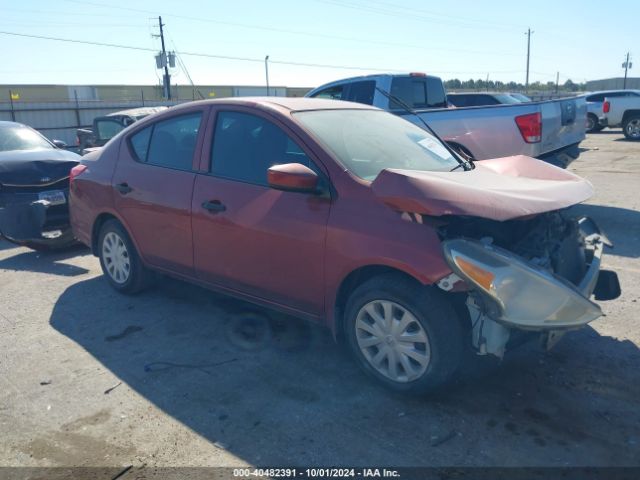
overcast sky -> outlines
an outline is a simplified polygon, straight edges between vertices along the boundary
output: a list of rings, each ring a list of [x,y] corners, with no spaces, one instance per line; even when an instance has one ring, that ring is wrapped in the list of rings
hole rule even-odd
[[[263,85],[265,80],[264,57],[269,54],[271,85],[313,86],[344,77],[383,71],[422,71],[446,78],[512,80],[524,83],[526,63],[526,29],[532,28],[530,81],[554,81],[559,70],[561,84],[569,78],[575,82],[623,75],[621,64],[627,51],[640,44],[640,3],[627,1],[615,7],[598,1],[545,1],[532,2],[459,0],[454,2],[405,0],[237,0],[183,1],[145,0],[130,1],[114,0],[27,0],[17,1],[0,0],[0,31],[131,46],[155,50],[160,49],[156,16],[161,15],[166,26],[167,48],[178,52],[195,84]],[[151,51],[69,43],[0,34],[3,55],[0,67],[0,84],[156,84],[160,76]],[[173,69],[172,83],[189,84],[184,68]],[[239,60],[190,55],[186,52],[249,59]],[[316,67],[279,63],[284,62],[324,65]]]

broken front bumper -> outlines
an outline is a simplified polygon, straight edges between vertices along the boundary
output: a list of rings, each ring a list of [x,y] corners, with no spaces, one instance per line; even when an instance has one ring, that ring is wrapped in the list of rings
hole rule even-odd
[[[445,258],[456,275],[472,286],[478,297],[475,308],[483,315],[505,327],[533,331],[561,330],[580,327],[603,315],[600,307],[589,299],[592,293],[600,291],[600,299],[614,298],[620,293],[616,273],[610,272],[605,276],[607,285],[599,285],[600,264],[604,245],[612,245],[591,219],[584,217],[577,223],[584,242],[585,257],[587,262],[586,272],[578,286],[502,248],[475,240],[465,239],[454,239],[443,242]]]
[[[16,242],[30,242],[41,243],[54,242],[72,235],[69,220],[68,204],[54,205],[45,200],[40,200],[37,193],[21,194],[5,193],[0,195],[0,234],[10,240]],[[65,196],[68,200],[68,191],[65,191]]]

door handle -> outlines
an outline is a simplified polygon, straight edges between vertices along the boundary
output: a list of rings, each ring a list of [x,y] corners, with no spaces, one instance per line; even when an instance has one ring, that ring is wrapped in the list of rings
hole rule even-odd
[[[118,184],[114,187],[122,194],[125,195],[131,192],[132,190],[132,188],[125,182]]]
[[[217,212],[222,212],[226,210],[226,206],[219,201],[217,200],[213,200],[215,201],[206,201],[202,203],[202,207],[210,212],[214,213]]]

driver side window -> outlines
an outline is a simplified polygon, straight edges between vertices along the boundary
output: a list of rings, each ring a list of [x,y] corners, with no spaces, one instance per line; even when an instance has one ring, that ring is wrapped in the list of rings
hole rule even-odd
[[[280,127],[265,119],[251,114],[224,111],[218,113],[211,152],[210,172],[216,176],[244,182],[267,186],[267,171],[271,166],[290,163],[300,163],[317,172],[318,170],[299,145],[284,132]]]

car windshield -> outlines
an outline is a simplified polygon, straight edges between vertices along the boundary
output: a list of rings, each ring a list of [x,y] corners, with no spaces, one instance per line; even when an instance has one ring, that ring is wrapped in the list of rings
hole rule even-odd
[[[401,118],[387,112],[374,110],[321,110],[294,113],[295,117],[327,148],[334,154],[344,167],[360,178],[370,181],[374,180],[383,169],[397,169],[427,171],[448,171],[460,164],[443,145],[439,140],[425,130]]]
[[[0,152],[20,150],[27,150],[50,149],[54,148],[48,141],[35,131],[25,126],[17,125],[11,125],[9,126],[0,126]]]

